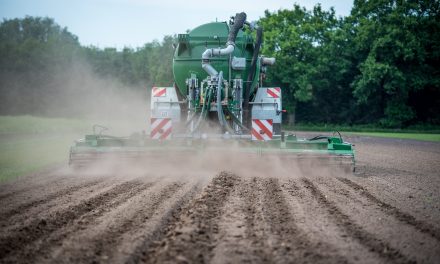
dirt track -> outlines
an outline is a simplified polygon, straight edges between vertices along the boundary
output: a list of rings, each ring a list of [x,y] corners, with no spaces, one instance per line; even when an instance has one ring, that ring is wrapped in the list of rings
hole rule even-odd
[[[358,163],[356,175],[351,175],[323,170],[294,172],[290,175],[268,174],[264,177],[251,170],[247,173],[219,172],[193,177],[147,173],[142,175],[118,173],[74,175],[63,167],[0,185],[0,262],[29,263],[42,262],[61,263],[65,262],[160,263],[287,263],[291,262],[300,263],[440,263],[440,144],[405,140],[381,139],[355,137],[347,139],[356,144]]]

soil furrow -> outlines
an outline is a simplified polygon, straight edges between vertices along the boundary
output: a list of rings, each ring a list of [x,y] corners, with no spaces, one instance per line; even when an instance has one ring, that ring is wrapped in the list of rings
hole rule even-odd
[[[413,216],[409,214],[403,212],[391,205],[382,201],[370,193],[368,190],[354,182],[346,178],[337,178],[338,180],[352,188],[358,193],[369,200],[371,202],[379,206],[381,210],[389,215],[393,216],[399,220],[414,227],[419,231],[426,234],[430,235],[439,241],[440,241],[440,230],[434,227],[427,223],[418,220]]]
[[[25,192],[23,191],[16,191],[8,193],[1,195],[0,196],[0,200],[3,204],[4,201],[2,200],[5,200],[11,197],[18,195],[20,193]]]
[[[413,263],[408,259],[397,249],[393,248],[386,242],[382,241],[373,235],[366,231],[360,226],[353,221],[349,216],[345,214],[340,210],[336,204],[329,200],[327,198],[310,180],[306,179],[302,179],[304,186],[309,189],[311,194],[318,202],[326,207],[329,213],[335,221],[339,222],[345,229],[348,234],[352,237],[356,239],[363,245],[367,247],[372,251],[377,253],[380,256],[388,261],[391,261],[395,263]]]
[[[93,238],[94,239],[78,252],[69,252],[69,262],[98,262],[104,259],[107,261],[112,261],[113,255],[117,253],[116,248],[121,241],[124,234],[137,229],[141,227],[143,223],[152,217],[159,207],[162,204],[168,200],[177,191],[182,188],[183,184],[175,183],[171,183],[163,188],[157,195],[152,195],[154,196],[149,198],[154,201],[150,206],[146,200],[146,207],[139,210],[138,213],[130,218],[126,219],[121,223],[115,226],[109,226],[105,232]],[[65,254],[63,254],[62,258],[65,258]]]
[[[173,165],[157,164],[152,160],[139,160],[139,164],[116,167],[110,162],[104,162],[89,170],[72,171],[66,166],[39,172],[0,184],[0,263],[247,263],[359,263],[363,264],[404,263],[440,263],[440,177],[436,174],[440,169],[440,143],[422,143],[414,141],[355,137],[358,171],[356,175],[346,174],[310,161],[297,163],[287,158],[255,160],[239,156],[217,161],[211,158],[211,152],[197,158],[196,165],[180,155],[169,158]],[[226,169],[237,170],[238,174],[221,172]],[[199,163],[203,165],[201,170],[194,169]]]
[[[212,182],[205,188],[200,197],[191,202],[187,209],[173,228],[166,236],[164,240],[149,252],[143,260],[149,263],[162,263],[167,262],[172,263],[185,261],[189,263],[208,263],[212,257],[213,248],[216,246],[218,230],[218,222],[223,208],[229,195],[236,185],[237,177],[228,173],[222,172],[212,180]]]
[[[310,242],[306,234],[297,226],[296,221],[284,196],[278,179],[274,178],[270,178],[262,182],[264,190],[263,203],[263,209],[265,221],[269,224],[268,237],[269,235],[269,245],[271,248],[273,257],[276,262],[281,263],[293,262],[298,263],[346,263],[345,257],[334,255],[327,255],[326,252],[328,249],[323,250],[323,248]]]
[[[291,210],[294,214],[297,225],[309,238],[311,246],[315,248],[320,252],[329,255],[343,256],[348,263],[357,263],[362,259],[361,263],[383,263],[382,259],[375,254],[371,252],[348,234],[340,223],[334,221],[328,211],[326,206],[323,206],[314,199],[306,188],[300,188],[301,184],[296,180],[291,179],[281,185]],[[339,261],[336,256],[336,261]]]
[[[252,257],[256,258],[256,262],[269,262],[272,258],[271,252],[267,251],[268,247],[266,243],[265,244],[266,239],[264,236],[264,226],[262,226],[263,220],[261,205],[261,192],[257,191],[260,189],[259,187],[257,178],[253,177],[249,183],[244,183],[242,188],[240,192],[240,196],[244,199],[244,206],[243,210],[245,214],[246,231],[246,237],[251,241]]]
[[[31,187],[22,188],[17,190],[14,190],[10,192],[0,195],[0,201],[6,200],[15,196],[18,196],[24,193],[28,193],[33,192],[38,189],[43,189],[48,186],[52,186],[58,184],[63,184],[70,179],[66,178],[61,178],[59,179],[53,179],[49,182],[44,184],[38,183],[33,184],[29,184]],[[1,186],[6,190],[11,189],[15,187],[16,186],[11,186],[7,184],[5,184],[5,186]],[[26,185],[24,184],[16,184],[19,185]],[[1,193],[4,190],[0,190]],[[6,186],[9,187],[9,188],[4,187]],[[34,176],[37,177],[37,176],[38,175]]]
[[[62,234],[54,238],[50,238],[51,234],[58,230],[66,228],[69,224],[77,224],[79,229],[83,225],[87,224],[90,220],[104,213],[108,207],[113,207],[125,201],[135,194],[128,196],[123,196],[133,188],[141,190],[148,187],[137,181],[123,183],[105,192],[91,198],[76,205],[70,206],[64,210],[55,212],[48,217],[34,220],[29,224],[17,230],[11,234],[0,239],[0,260],[8,256],[18,254],[23,255],[25,251],[26,246],[40,239],[44,240],[41,246],[42,249],[46,250],[50,248],[50,244],[58,242],[67,233],[62,230]],[[40,252],[40,247],[35,244],[25,253],[29,257]],[[77,219],[80,219],[75,223],[73,222]]]
[[[65,164],[56,164],[43,169],[35,173],[28,174],[28,175],[21,176],[14,180],[5,182],[0,185],[0,193],[3,193],[0,196],[0,200],[23,193],[29,192],[39,188],[44,188],[55,183],[60,184],[66,181],[70,180],[69,177],[60,177],[59,173],[62,168]],[[5,191],[9,191],[8,193],[4,193]],[[24,188],[19,188],[24,186]]]
[[[219,224],[219,240],[214,250],[214,256],[210,261],[215,264],[218,263],[270,263],[272,259],[270,252],[266,243],[267,239],[264,233],[264,223],[262,215],[261,200],[261,188],[260,191],[256,178],[251,179],[247,178],[238,178],[237,186],[231,194],[225,206]]]
[[[0,215],[0,222],[6,220],[11,217],[18,214],[21,214],[26,211],[33,207],[37,207],[38,206],[49,202],[62,196],[68,195],[73,193],[79,190],[99,184],[102,180],[100,181],[96,181],[85,183],[75,186],[69,187],[48,195],[40,199],[35,200],[28,203],[22,204],[10,210],[5,212]]]
[[[188,208],[188,205],[196,195],[196,194],[200,192],[201,186],[199,181],[190,189],[186,192],[170,206],[168,210],[161,216],[159,221],[157,225],[150,231],[146,238],[138,245],[136,247],[126,259],[125,262],[128,263],[138,263],[149,259],[148,253],[149,255],[150,246],[153,248],[152,244],[158,246],[165,237],[165,235],[173,230],[184,212],[184,208]]]

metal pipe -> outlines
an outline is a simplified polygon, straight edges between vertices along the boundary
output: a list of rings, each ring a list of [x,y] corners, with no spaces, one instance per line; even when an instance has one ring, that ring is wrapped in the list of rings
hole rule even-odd
[[[263,57],[262,56],[261,61],[262,65],[267,65],[271,66],[275,64],[276,59],[272,57],[273,58]]]
[[[218,72],[210,65],[210,58],[216,56],[230,55],[234,51],[235,47],[235,40],[239,30],[242,28],[246,20],[246,15],[243,11],[242,13],[237,13],[234,19],[234,23],[232,26],[228,36],[228,40],[225,48],[213,48],[205,50],[202,55],[202,68],[211,76],[217,76]]]
[[[202,59],[204,60],[208,60],[212,57],[217,56],[227,55],[233,52],[235,48],[235,43],[229,43],[228,41],[227,45],[229,45],[225,48],[213,48],[205,50],[202,55]]]
[[[209,62],[202,62],[202,67],[209,75],[213,77],[218,75],[218,72],[214,69],[212,65],[209,64]]]

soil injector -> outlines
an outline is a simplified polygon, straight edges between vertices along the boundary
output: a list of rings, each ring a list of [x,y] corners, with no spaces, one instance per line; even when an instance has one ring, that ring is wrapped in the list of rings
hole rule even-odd
[[[266,57],[260,54],[263,29],[254,23],[246,22],[246,13],[238,13],[227,22],[214,22],[201,25],[185,34],[179,34],[175,47],[173,61],[174,87],[152,87],[151,92],[150,132],[134,134],[128,137],[116,137],[103,134],[101,128],[95,125],[93,133],[75,142],[70,151],[70,164],[76,167],[83,166],[106,157],[116,157],[117,160],[134,158],[140,160],[163,155],[183,153],[187,155],[202,155],[207,148],[217,153],[239,152],[244,158],[248,155],[260,157],[273,156],[287,162],[292,159],[298,160],[311,158],[323,161],[332,165],[347,165],[354,170],[355,164],[353,145],[344,141],[339,133],[328,136],[319,136],[304,140],[282,130],[282,87],[265,87],[263,82],[268,68],[275,64],[275,58]]]

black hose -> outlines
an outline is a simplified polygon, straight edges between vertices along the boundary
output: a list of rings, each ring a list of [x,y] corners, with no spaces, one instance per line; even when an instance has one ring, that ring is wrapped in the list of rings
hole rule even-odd
[[[311,141],[323,139],[328,139],[331,137],[320,135],[316,136],[312,138],[310,138],[307,140]],[[341,141],[342,143],[343,141],[342,137],[339,131],[334,131],[332,136],[335,136],[335,134],[338,134]]]
[[[218,119],[222,127],[225,127],[225,124],[226,122],[224,118],[221,102],[221,92],[223,77],[223,73],[221,70],[218,76],[217,95],[216,105],[217,109]]]
[[[219,74],[218,78],[217,93],[217,101],[216,105],[217,107],[218,119],[222,127],[226,129],[230,134],[234,133],[233,129],[232,129],[226,121],[225,118],[222,105],[221,104],[221,98],[222,84],[223,78],[223,74],[222,70]]]
[[[339,131],[334,131],[333,134],[334,135],[337,133],[338,134],[341,141],[342,143],[343,141],[342,137]]]
[[[328,139],[329,137],[327,136],[320,135],[316,136],[312,138],[307,139],[308,141],[312,141],[324,139]]]
[[[229,32],[227,43],[228,44],[235,44],[236,37],[238,33],[238,32],[243,26],[246,20],[246,13],[242,12],[240,13],[238,13],[235,15],[233,24]]]
[[[245,86],[243,106],[244,114],[244,122],[246,126],[250,125],[248,124],[250,120],[249,115],[249,109],[250,91],[256,72],[255,74],[256,69],[256,65],[262,42],[263,32],[262,28],[260,26],[258,29],[257,27],[256,37],[256,41],[254,51],[248,76],[246,86]]]

